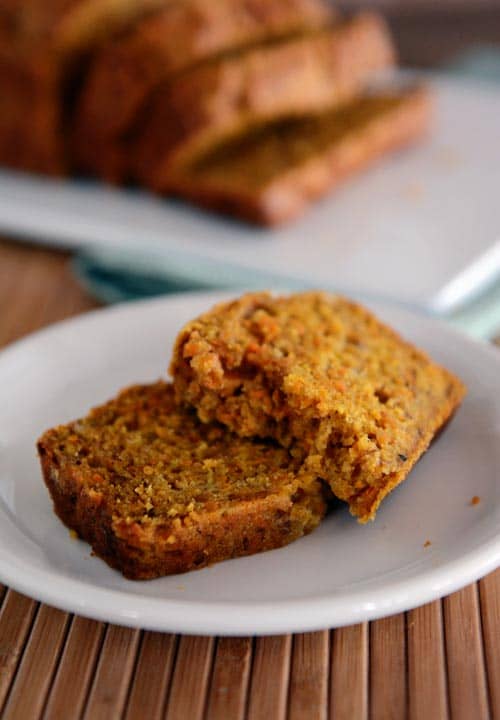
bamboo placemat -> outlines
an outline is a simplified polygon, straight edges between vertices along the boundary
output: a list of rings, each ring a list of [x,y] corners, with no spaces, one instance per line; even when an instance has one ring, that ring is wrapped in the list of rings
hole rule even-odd
[[[134,630],[89,620],[48,607],[0,586],[0,716],[6,720],[124,719],[129,720],[244,720],[423,720],[500,720],[500,569],[487,577],[443,599],[402,614],[372,622],[331,631],[260,638],[216,638],[182,636]],[[42,326],[92,308],[95,304],[76,284],[68,270],[66,256],[54,252],[6,243],[0,243],[0,342],[2,346]]]

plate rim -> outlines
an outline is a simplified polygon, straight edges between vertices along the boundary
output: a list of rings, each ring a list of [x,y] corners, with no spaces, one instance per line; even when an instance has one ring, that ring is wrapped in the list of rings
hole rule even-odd
[[[139,629],[186,634],[227,636],[270,635],[289,633],[310,632],[328,628],[335,628],[378,619],[410,610],[448,595],[493,571],[500,561],[500,536],[457,559],[412,578],[386,583],[383,588],[367,591],[362,591],[339,598],[329,597],[282,601],[236,603],[224,602],[205,603],[172,598],[164,599],[134,594],[132,604],[140,605],[140,609],[132,609],[120,599],[131,597],[125,591],[96,587],[81,581],[67,578],[61,581],[64,586],[59,592],[50,590],[50,585],[33,590],[34,579],[46,580],[48,573],[30,567],[30,581],[24,582],[5,570],[2,551],[0,555],[0,578],[9,588],[56,608],[95,620]],[[97,601],[89,601],[80,593],[84,589],[96,594]],[[462,568],[451,580],[443,581],[442,576],[451,574],[458,566]],[[398,599],[384,602],[379,596],[394,594]],[[254,617],[242,627],[242,618],[249,613]],[[433,580],[433,585],[422,590],[421,584]],[[485,548],[490,552],[488,558],[484,560]],[[99,600],[109,603],[105,607]],[[467,563],[467,573],[462,569]],[[414,592],[413,600],[407,599]],[[210,618],[206,618],[208,606]],[[61,601],[62,591],[65,595]]]

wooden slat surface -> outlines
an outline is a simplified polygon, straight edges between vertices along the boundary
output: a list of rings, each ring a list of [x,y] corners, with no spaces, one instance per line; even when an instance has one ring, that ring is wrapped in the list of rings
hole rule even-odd
[[[293,639],[293,649],[290,679],[289,706],[289,720],[300,720],[306,716],[311,720],[326,720],[329,678],[329,652],[330,640],[328,631],[300,634],[295,635]]]
[[[291,635],[256,638],[255,644],[254,657],[248,707],[248,720],[260,720],[264,718],[275,718],[275,720],[285,720],[287,712],[287,702],[291,653]]]
[[[111,717],[121,717],[124,713],[132,675],[134,669],[140,635],[141,631],[108,624],[105,637],[95,672],[91,689],[83,717],[89,720],[106,720]]]
[[[330,712],[333,720],[349,720],[353,718],[364,720],[368,717],[368,625],[365,623],[338,629],[332,633],[332,658],[330,672]]]
[[[183,720],[188,717],[194,720],[203,720],[208,686],[213,659],[215,638],[192,636],[182,636],[179,640],[176,662],[166,714],[167,720]]]
[[[15,720],[15,718],[37,718],[41,715],[54,670],[63,647],[67,625],[69,620],[68,614],[42,604],[39,608],[28,642],[25,647],[3,716],[7,720]],[[43,654],[43,662],[39,661]]]
[[[408,669],[408,710],[409,720],[417,720],[421,718],[426,718],[434,720],[446,720],[448,715],[447,708],[446,668],[445,661],[442,610],[441,602],[437,601],[407,612],[407,647]]]
[[[26,639],[28,635],[37,606],[35,602],[10,590],[4,600],[0,616],[0,709],[4,706],[11,684],[22,656]]]
[[[219,638],[217,648],[206,716],[208,720],[225,720],[225,718],[234,718],[234,720],[242,720],[245,716],[249,677],[252,654],[252,638]]]
[[[394,616],[382,619],[370,625],[370,716],[372,720],[399,720],[405,713],[407,702],[406,641],[406,626],[404,613]]]
[[[263,638],[201,638],[131,630],[77,617],[39,604],[0,585],[0,717],[33,720],[85,719],[167,720],[417,720],[500,720],[500,570],[451,596],[397,616],[337,630]],[[65,254],[0,242],[0,346],[37,328],[91,308],[96,304],[80,289],[70,273]]]
[[[452,716],[458,720],[469,720],[473,717],[477,720],[485,720],[489,717],[487,692],[479,610],[476,583],[463,589],[444,599],[445,637],[450,709]]]
[[[104,633],[104,624],[81,617],[75,616],[72,621],[57,671],[44,714],[44,720],[55,720],[68,717],[72,715],[78,717],[82,714],[90,685],[93,678]]]
[[[135,673],[131,687],[127,708],[126,717],[131,719],[143,716],[151,720],[162,719],[165,705],[167,692],[170,685],[177,643],[177,639],[175,635],[151,632],[144,632]],[[155,673],[151,672],[151,668],[155,668]]]
[[[500,571],[487,576],[479,582],[481,616],[483,637],[483,643],[489,691],[491,713],[494,718],[500,718],[500,596],[500,584],[499,577]]]

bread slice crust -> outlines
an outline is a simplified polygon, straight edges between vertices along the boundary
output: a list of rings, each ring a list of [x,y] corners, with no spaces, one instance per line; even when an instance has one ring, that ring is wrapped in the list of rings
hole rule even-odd
[[[300,464],[283,449],[268,443],[240,439],[219,426],[202,425],[193,414],[175,408],[173,386],[160,382],[147,386],[135,386],[124,391],[115,399],[93,411],[84,419],[47,431],[38,442],[38,449],[44,478],[57,514],[64,523],[92,546],[93,552],[130,579],[147,579],[196,569],[224,560],[280,547],[315,529],[326,511],[325,491],[320,482],[307,473],[300,473]]]
[[[255,134],[224,145],[171,177],[169,183],[170,192],[208,209],[236,216],[259,225],[273,226],[289,222],[303,214],[314,201],[332,191],[352,176],[367,168],[388,154],[420,140],[429,130],[432,120],[432,98],[426,88],[418,87],[403,91],[379,93],[357,99],[342,109],[268,127]]]
[[[72,144],[76,163],[80,169],[103,176],[109,180],[120,181],[128,172],[127,160],[129,148],[128,138],[145,112],[145,105],[152,92],[162,83],[190,67],[198,65],[204,61],[247,47],[305,33],[331,22],[335,16],[330,4],[321,0],[218,0],[187,0],[175,3],[137,24],[131,32],[104,47],[94,57],[75,112]]]
[[[254,129],[283,118],[295,118],[341,106],[360,93],[375,72],[391,66],[394,61],[394,51],[386,25],[377,13],[363,12],[348,20],[296,39],[260,47],[202,65],[159,87],[149,102],[142,129],[132,147],[133,177],[159,193],[168,191],[172,175],[191,165],[197,158],[229,139],[245,135]]]
[[[65,121],[65,94],[79,73],[86,54],[133,23],[140,17],[151,12],[160,5],[164,5],[170,0],[44,0],[2,0],[0,7],[0,85],[2,89],[2,110],[0,114],[0,164],[24,170],[56,175],[68,170]]]

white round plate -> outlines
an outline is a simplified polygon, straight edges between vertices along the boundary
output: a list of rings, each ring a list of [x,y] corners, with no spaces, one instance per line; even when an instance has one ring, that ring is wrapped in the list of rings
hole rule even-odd
[[[470,392],[453,420],[403,484],[383,504],[374,523],[362,527],[343,509],[333,512],[315,532],[285,548],[242,559],[231,560],[200,571],[146,582],[129,582],[91,554],[88,544],[73,539],[53,513],[35,453],[35,440],[48,427],[84,415],[90,407],[112,397],[123,385],[154,380],[164,375],[174,339],[180,325],[228,294],[184,294],[106,309],[48,328],[12,346],[0,355],[0,579],[9,586],[59,608],[113,623],[174,632],[216,634],[267,634],[310,630],[353,623],[402,611],[448,593],[494,569],[500,562],[500,351],[471,341],[439,322],[390,305],[371,305],[380,316],[464,379]],[[477,505],[470,504],[473,496],[481,498]]]

